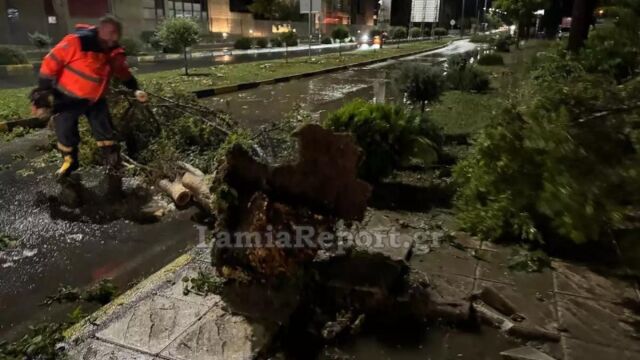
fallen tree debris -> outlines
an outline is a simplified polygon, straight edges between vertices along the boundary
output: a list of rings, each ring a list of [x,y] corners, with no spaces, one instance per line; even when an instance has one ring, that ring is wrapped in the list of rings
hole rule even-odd
[[[180,181],[171,181],[164,179],[158,183],[160,188],[170,196],[178,207],[183,207],[187,205],[191,199],[191,194],[183,185]]]

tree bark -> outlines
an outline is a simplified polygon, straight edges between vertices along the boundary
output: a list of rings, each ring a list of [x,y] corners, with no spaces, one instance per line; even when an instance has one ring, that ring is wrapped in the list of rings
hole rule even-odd
[[[595,9],[597,0],[574,0],[574,6],[573,4],[571,29],[567,49],[573,53],[577,53],[583,48],[589,32],[589,28],[593,21],[593,13]]]
[[[188,64],[187,51],[186,46],[183,52],[184,57],[185,75],[187,76],[189,75],[188,68]]]
[[[564,0],[552,0],[549,6],[545,11],[545,14],[543,18],[543,23],[545,30],[545,37],[550,40],[555,39],[557,36],[559,28],[562,18],[562,9]]]

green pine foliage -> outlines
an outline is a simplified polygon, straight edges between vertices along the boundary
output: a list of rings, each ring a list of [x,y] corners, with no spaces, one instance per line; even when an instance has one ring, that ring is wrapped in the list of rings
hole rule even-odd
[[[441,137],[440,132],[423,114],[415,113],[408,113],[400,106],[381,104],[372,104],[360,99],[345,105],[327,119],[326,127],[338,132],[351,132],[362,149],[365,156],[360,168],[360,173],[363,178],[372,181],[378,181],[391,174],[394,170],[405,166],[414,165],[428,166],[437,161]]]

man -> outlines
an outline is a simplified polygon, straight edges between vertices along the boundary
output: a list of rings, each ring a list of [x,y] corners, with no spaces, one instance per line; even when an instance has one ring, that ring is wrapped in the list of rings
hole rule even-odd
[[[66,177],[79,168],[78,151],[80,140],[78,125],[79,117],[84,114],[88,119],[93,136],[101,150],[106,165],[112,170],[120,164],[119,148],[115,141],[112,122],[105,96],[109,87],[111,76],[115,76],[128,88],[134,91],[138,101],[147,102],[147,94],[139,90],[137,81],[130,71],[126,61],[125,51],[118,43],[122,33],[122,24],[112,16],[101,17],[98,26],[77,25],[75,32],[64,37],[49,53],[43,60],[40,71],[38,86],[31,94],[32,109],[35,114],[42,113],[42,108],[52,107],[52,118],[58,142],[57,146],[64,158],[62,165],[56,174],[62,177]]]

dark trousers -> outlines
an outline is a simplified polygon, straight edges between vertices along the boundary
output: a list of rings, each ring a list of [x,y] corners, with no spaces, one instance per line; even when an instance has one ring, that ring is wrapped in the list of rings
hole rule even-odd
[[[87,100],[70,99],[66,97],[55,96],[53,114],[54,127],[59,144],[66,148],[70,148],[77,149],[80,142],[80,136],[78,128],[79,117],[84,114],[88,119],[92,134],[100,146],[102,142],[111,143],[114,139],[114,133],[112,121],[108,106],[107,101],[103,98],[92,104]]]

